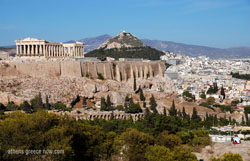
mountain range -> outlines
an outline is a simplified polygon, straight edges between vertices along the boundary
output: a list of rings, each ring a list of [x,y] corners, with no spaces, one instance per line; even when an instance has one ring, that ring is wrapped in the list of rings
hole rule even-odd
[[[200,56],[207,56],[214,59],[221,58],[249,58],[250,56],[250,47],[242,47],[224,48],[226,49],[203,46],[195,45],[191,45],[182,43],[178,43],[170,41],[155,40],[145,39],[141,39],[144,44],[153,48],[155,48],[162,51],[169,51],[178,54],[183,54],[183,55],[195,57]],[[97,48],[104,42],[113,37],[112,36],[107,34],[106,34],[100,36],[87,38],[77,40],[85,43],[85,52],[88,52],[93,50]],[[71,40],[67,42],[76,42]]]
[[[162,51],[169,51],[178,54],[182,54],[188,56],[196,57],[197,56],[207,56],[214,59],[221,58],[249,58],[250,56],[250,47],[242,47],[224,48],[226,49],[203,46],[195,45],[191,45],[182,43],[178,43],[170,41],[153,40],[147,39],[141,39],[144,44],[153,48],[155,48]],[[84,45],[85,52],[88,52],[98,48],[101,44],[108,40],[112,38],[112,36],[107,34],[106,34],[95,37],[91,37],[78,40],[76,41],[84,42],[85,46]],[[70,43],[75,42],[75,40],[71,40],[66,42],[64,43]],[[13,48],[16,46],[7,46]]]

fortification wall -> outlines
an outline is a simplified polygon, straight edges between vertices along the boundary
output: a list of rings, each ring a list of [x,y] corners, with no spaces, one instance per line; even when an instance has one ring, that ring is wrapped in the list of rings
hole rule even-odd
[[[61,74],[61,67],[60,62],[56,61],[55,62],[51,62],[47,61],[49,62],[35,62],[19,63],[15,63],[15,65],[14,65],[17,71],[25,75],[28,75],[32,77],[59,77]]]
[[[117,62],[119,61],[111,62],[91,62],[69,61],[42,61],[40,62],[30,62],[16,63],[12,63],[11,66],[14,66],[17,72],[34,77],[54,77],[65,76],[84,77],[88,76],[95,79],[98,78],[98,74],[100,74],[106,79],[113,79],[119,81],[126,81],[131,78],[140,78],[144,79],[151,78],[155,77],[157,75],[164,76],[165,62]]]

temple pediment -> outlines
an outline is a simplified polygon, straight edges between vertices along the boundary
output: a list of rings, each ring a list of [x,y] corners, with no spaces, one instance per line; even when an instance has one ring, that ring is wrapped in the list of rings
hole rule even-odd
[[[20,40],[27,41],[42,41],[40,39],[27,37],[27,38],[22,39]]]

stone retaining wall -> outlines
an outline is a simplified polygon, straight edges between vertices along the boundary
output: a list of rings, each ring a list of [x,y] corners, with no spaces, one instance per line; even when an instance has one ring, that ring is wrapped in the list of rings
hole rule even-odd
[[[10,63],[12,67],[20,73],[33,77],[54,77],[65,76],[82,77],[86,77],[87,75],[92,78],[97,79],[99,73],[106,79],[110,79],[120,81],[126,81],[130,78],[134,78],[134,77],[143,79],[152,78],[158,75],[163,76],[165,69],[165,63],[160,61],[156,62],[121,62],[117,61],[113,62],[91,62],[69,61],[43,61],[39,62],[33,62],[13,63],[15,62]]]

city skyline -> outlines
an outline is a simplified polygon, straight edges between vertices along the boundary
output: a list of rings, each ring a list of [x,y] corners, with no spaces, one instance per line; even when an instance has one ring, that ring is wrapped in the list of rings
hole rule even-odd
[[[135,1],[129,0],[125,2],[109,0],[104,2],[98,1],[77,1],[79,0],[69,1],[65,0],[57,1],[40,0],[36,1],[27,0],[23,1],[11,0],[13,1],[1,0],[0,5],[1,14],[0,21],[0,46],[14,45],[14,40],[30,37],[45,39],[51,41],[57,41],[62,42],[70,40],[77,40],[88,37],[94,37],[104,34],[108,34],[113,36],[123,30],[130,32],[141,38],[171,41],[182,43],[206,46],[224,48],[239,46],[250,46],[250,32],[248,32],[250,25],[249,19],[250,17],[250,2],[246,0],[232,1],[234,0],[224,0],[220,1],[216,0],[204,1],[193,0],[169,1],[158,0],[154,1],[150,0],[137,0]]]

